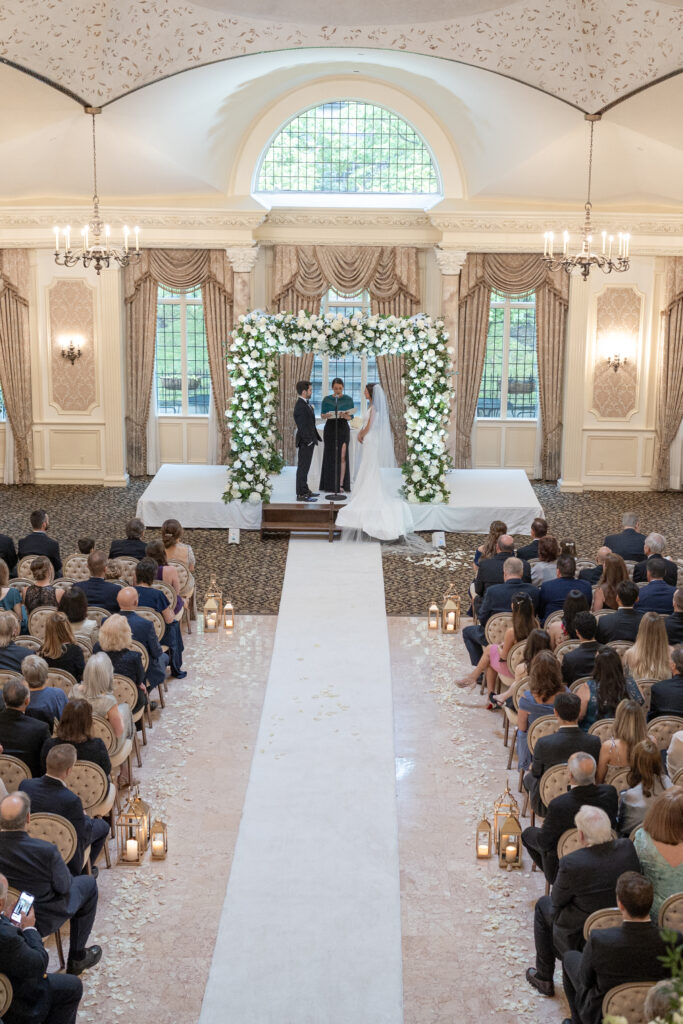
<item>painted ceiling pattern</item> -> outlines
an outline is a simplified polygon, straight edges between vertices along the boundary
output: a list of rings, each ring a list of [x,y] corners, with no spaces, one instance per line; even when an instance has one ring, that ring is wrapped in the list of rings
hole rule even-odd
[[[232,16],[229,0],[206,0],[225,12],[190,3],[176,4],[155,0],[5,0],[0,8],[0,57],[40,75],[93,104],[104,104],[134,89],[183,70],[242,55],[275,50],[327,46],[401,50],[451,59],[500,73],[539,88],[586,111],[596,111],[639,88],[683,67],[683,5],[675,0],[541,0],[500,5],[464,3],[459,18],[429,21],[430,3],[424,4],[427,17],[410,24],[315,25],[306,20],[276,23],[265,18]],[[365,20],[381,13],[381,4],[365,4]],[[291,18],[296,14],[296,4],[284,5]],[[444,6],[437,4],[432,14],[441,15]]]

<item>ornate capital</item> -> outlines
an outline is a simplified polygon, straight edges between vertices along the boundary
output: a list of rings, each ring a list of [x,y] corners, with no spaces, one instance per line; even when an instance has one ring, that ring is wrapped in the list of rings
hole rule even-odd
[[[228,246],[225,250],[234,272],[241,273],[249,273],[253,268],[257,260],[259,248],[256,243],[251,245],[246,245]]]
[[[467,257],[467,252],[463,250],[435,247],[434,252],[439,269],[442,275],[459,275]]]

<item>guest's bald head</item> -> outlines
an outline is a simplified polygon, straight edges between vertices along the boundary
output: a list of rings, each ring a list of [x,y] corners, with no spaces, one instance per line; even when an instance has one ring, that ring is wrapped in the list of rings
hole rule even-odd
[[[604,564],[606,557],[612,553],[610,548],[606,546],[603,546],[598,549],[597,556],[597,560],[599,564]]]
[[[138,594],[134,587],[123,587],[117,595],[117,601],[119,606],[122,611],[126,611],[133,610],[138,604]]]
[[[497,545],[498,552],[510,553],[514,554],[514,540],[512,536],[507,534],[503,534],[498,538]]]
[[[6,797],[0,804],[0,831],[19,831],[26,830],[29,821],[30,803],[29,797],[24,792],[16,792]]]

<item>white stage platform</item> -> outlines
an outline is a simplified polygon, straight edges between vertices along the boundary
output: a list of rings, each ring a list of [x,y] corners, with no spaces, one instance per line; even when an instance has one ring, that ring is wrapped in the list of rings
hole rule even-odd
[[[544,514],[524,470],[475,469],[449,471],[447,478],[450,494],[449,504],[411,504],[416,530],[456,532],[487,532],[490,521],[495,518],[503,519],[512,534],[529,534],[532,519]],[[147,526],[158,527],[168,518],[177,518],[185,528],[237,528],[249,530],[260,529],[262,503],[222,502],[227,472],[224,466],[164,464],[138,501],[136,514]],[[295,499],[295,468],[287,466],[280,475],[273,478],[272,503],[292,503]],[[398,491],[402,484],[401,470],[383,470]]]

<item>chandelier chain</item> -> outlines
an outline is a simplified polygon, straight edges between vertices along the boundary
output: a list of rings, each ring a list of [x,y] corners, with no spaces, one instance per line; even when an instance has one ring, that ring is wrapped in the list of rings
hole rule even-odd
[[[93,171],[94,193],[94,199],[98,200],[97,174],[96,153],[96,131],[95,122],[96,115],[92,113],[92,132],[93,154]]]
[[[593,150],[593,145],[594,121],[590,121],[590,128],[589,156],[588,169],[587,204],[589,208],[591,205],[592,170]]]

